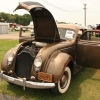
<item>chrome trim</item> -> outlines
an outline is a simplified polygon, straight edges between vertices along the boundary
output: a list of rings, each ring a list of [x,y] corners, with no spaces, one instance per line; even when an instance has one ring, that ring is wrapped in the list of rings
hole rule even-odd
[[[0,78],[5,80],[6,81],[10,82],[17,85],[23,86],[24,91],[25,89],[25,87],[33,88],[44,89],[51,88],[55,87],[55,83],[44,83],[36,82],[26,81],[26,78],[23,78],[23,80],[21,79],[14,78],[7,75],[3,74],[3,71],[1,71],[0,74]]]
[[[61,50],[66,52],[71,51],[69,52],[74,51],[76,50],[76,46],[71,46],[73,47],[68,47],[61,49]]]
[[[85,41],[80,41],[79,40],[78,45],[83,45],[96,46],[100,46],[100,42],[98,41],[93,41],[95,42],[91,41],[90,42],[88,41],[83,42]]]
[[[3,71],[1,71],[0,76],[2,82],[3,79]]]
[[[26,78],[23,78],[23,90],[25,90],[26,82]]]

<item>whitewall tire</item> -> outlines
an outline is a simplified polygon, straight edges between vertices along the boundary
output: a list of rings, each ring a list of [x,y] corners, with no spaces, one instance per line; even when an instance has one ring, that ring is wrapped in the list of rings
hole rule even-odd
[[[71,71],[69,67],[66,67],[64,71],[63,75],[60,80],[60,82],[59,80],[57,84],[56,82],[56,86],[52,89],[51,89],[53,93],[58,94],[62,94],[66,92],[67,91],[70,84],[71,78]]]

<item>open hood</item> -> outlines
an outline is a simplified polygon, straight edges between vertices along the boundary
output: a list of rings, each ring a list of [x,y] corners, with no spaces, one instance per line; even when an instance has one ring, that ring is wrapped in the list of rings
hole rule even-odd
[[[15,10],[14,11],[18,10],[19,9],[24,9],[30,12],[31,15],[33,20],[34,25],[34,29],[35,39],[37,41],[46,42],[50,42],[48,43],[53,42],[59,42],[60,40],[60,38],[56,23],[53,16],[52,15],[42,4],[35,2],[21,2],[23,3],[19,3],[19,4]]]

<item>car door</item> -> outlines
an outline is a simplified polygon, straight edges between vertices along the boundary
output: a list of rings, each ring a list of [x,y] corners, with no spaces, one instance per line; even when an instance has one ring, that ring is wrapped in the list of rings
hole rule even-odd
[[[34,35],[32,35],[30,31],[28,31],[24,32],[21,27],[19,34],[19,43],[23,42],[24,41],[30,41],[34,40]]]
[[[96,41],[92,40],[93,39],[89,37],[88,32],[85,32],[81,37],[81,38],[77,43],[76,58],[76,63],[79,65],[92,68],[96,68],[99,69],[100,67],[100,41],[95,39],[95,40]]]

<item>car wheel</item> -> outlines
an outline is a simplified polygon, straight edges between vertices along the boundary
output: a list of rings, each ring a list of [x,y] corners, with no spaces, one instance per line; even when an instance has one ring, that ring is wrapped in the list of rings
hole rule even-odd
[[[71,71],[69,67],[66,67],[62,76],[60,80],[60,82],[59,80],[57,84],[56,82],[56,86],[52,89],[51,90],[53,93],[58,94],[62,94],[66,92],[70,84],[71,78]]]

